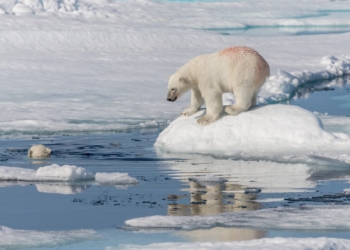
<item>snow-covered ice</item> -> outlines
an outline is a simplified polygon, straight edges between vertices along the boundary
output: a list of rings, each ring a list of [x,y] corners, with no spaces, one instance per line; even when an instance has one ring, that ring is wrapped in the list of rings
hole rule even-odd
[[[350,195],[350,188],[346,189],[344,189],[343,192],[344,194],[349,195]]]
[[[12,167],[0,166],[0,181],[21,181],[44,182],[48,181],[51,182],[65,182],[86,181],[90,181],[94,180],[100,184],[113,184],[122,185],[133,184],[137,184],[138,182],[135,178],[131,177],[126,173],[120,173],[116,172],[112,173],[98,173],[94,174],[81,167],[66,165],[61,166],[54,164],[49,166],[41,167],[36,170],[16,167]],[[56,186],[52,187],[48,186],[39,186],[37,190],[52,190],[57,193],[66,192],[70,193],[70,186],[67,191],[61,191],[62,187],[58,188]]]
[[[288,0],[209,2],[181,2],[140,0],[124,1],[72,0],[39,0],[0,1],[0,80],[2,84],[0,95],[0,136],[43,134],[63,134],[102,131],[106,133],[123,130],[153,128],[162,128],[175,119],[188,104],[189,95],[175,103],[166,102],[167,76],[190,59],[201,54],[211,53],[232,45],[245,45],[256,49],[268,62],[271,68],[271,76],[259,94],[259,104],[268,104],[290,99],[305,84],[316,80],[332,78],[349,74],[349,54],[347,50],[350,37],[349,1],[309,0],[301,4]],[[239,179],[239,185],[251,186],[252,176],[260,181],[255,186],[263,189],[263,194],[272,190],[281,192],[312,187],[317,183],[305,180],[313,175],[307,163],[329,158],[337,163],[349,163],[350,118],[318,115],[324,126],[324,131],[317,118],[305,113],[305,121],[295,124],[288,123],[275,134],[276,127],[270,122],[272,134],[262,133],[261,144],[248,147],[244,140],[256,143],[260,140],[254,136],[235,141],[231,148],[226,148],[227,139],[218,148],[224,156],[233,156],[242,159],[267,159],[288,162],[255,161],[252,168],[242,161],[230,161],[236,165],[228,172],[229,165],[213,167],[212,174],[232,181],[231,172]],[[341,206],[329,207],[267,210],[265,215],[260,211],[242,213],[244,226],[266,227],[283,224],[286,228],[302,226],[317,228],[349,228],[346,222],[350,220]],[[68,185],[80,180],[98,181],[99,175],[72,166],[62,171],[52,167],[39,170],[0,167],[1,180],[32,181],[40,192],[59,193],[78,193],[85,187]],[[271,244],[304,246],[341,248],[346,240],[323,239],[279,239],[241,243],[206,243],[210,247],[222,249],[227,244],[234,250],[234,244],[259,245],[271,249]],[[58,246],[49,242],[59,239],[55,234],[48,237],[34,238],[44,232],[15,230],[2,227],[0,231],[1,239],[25,247]],[[190,168],[182,172],[201,170],[203,175],[209,174],[201,165],[182,165]],[[208,226],[221,221],[220,217],[200,217],[211,221],[202,223]],[[225,94],[223,101],[227,104],[234,102],[233,97]],[[222,215],[223,220],[233,224],[241,218],[230,220],[230,216]],[[281,133],[289,128],[296,128],[295,133]],[[212,138],[205,137],[200,139],[209,145]],[[115,180],[115,176],[103,176],[103,180]],[[194,216],[195,224],[201,226],[201,220]],[[259,107],[245,116],[260,112]],[[281,110],[283,119],[290,116]],[[257,222],[250,217],[257,214]],[[30,245],[33,238],[36,245]],[[0,244],[0,248],[10,248]],[[196,249],[199,244],[192,243]],[[164,247],[157,245],[150,248]],[[0,185],[8,185],[2,181]]]
[[[80,230],[58,231],[46,231],[24,230],[18,230],[3,226],[0,226],[0,249],[19,249],[23,248],[46,247],[57,247],[66,244],[85,241],[97,240],[102,238],[93,230]]]
[[[263,229],[279,229],[320,230],[350,230],[350,219],[349,206],[345,205],[322,205],[318,206],[305,206],[289,208],[282,207],[270,209],[266,209],[251,211],[243,211],[231,213],[227,213],[210,216],[153,216],[137,218],[125,221],[126,225],[131,227],[148,228],[172,228],[185,229],[208,228],[217,226],[236,227],[247,227]]]
[[[289,73],[283,70],[278,70],[278,75],[274,75],[269,78],[266,83],[262,88],[259,94],[258,101],[260,104],[264,104],[278,102],[282,101],[289,100],[299,87],[306,83],[313,82],[320,80],[326,80],[350,74],[350,56],[342,56],[338,57],[332,56],[326,56],[321,59],[321,64],[325,65],[327,69],[313,72],[306,70],[299,72],[293,72]]]
[[[319,118],[312,113],[297,106],[283,105],[278,104],[256,107],[247,112],[242,113],[237,116],[224,116],[216,122],[207,126],[202,126],[197,124],[197,120],[206,110],[201,110],[190,117],[179,117],[168,126],[165,130],[161,132],[155,144],[156,148],[163,152],[198,154],[204,154],[220,156],[232,156],[240,158],[271,159],[276,159],[281,161],[287,156],[299,157],[327,152],[342,161],[340,156],[349,152],[350,148],[350,141],[346,136],[341,137],[325,131]]]
[[[0,134],[12,134],[54,132],[109,131],[165,126],[178,115],[188,102],[188,96],[174,105],[165,101],[167,77],[188,60],[200,54],[211,53],[233,45],[251,46],[266,58],[271,67],[271,77],[261,92],[259,99],[262,104],[290,98],[294,90],[304,83],[318,79],[326,79],[346,74],[349,70],[349,57],[345,49],[350,38],[350,33],[312,36],[286,36],[258,37],[220,35],[219,29],[248,30],[258,27],[285,28],[287,33],[295,28],[316,29],[341,27],[350,29],[350,18],[345,10],[349,9],[347,1],[310,0],[301,6],[288,0],[278,1],[201,2],[185,3],[150,1],[93,1],[89,0],[73,1],[2,1],[0,7],[6,14],[1,15],[0,38],[0,49],[3,60],[0,64],[0,81],[5,83],[0,94],[0,108],[3,112],[0,118]],[[16,15],[25,10],[34,14]]]
[[[120,185],[137,184],[138,182],[139,181],[135,178],[129,176],[128,173],[117,173],[119,172],[113,173],[102,173],[98,172],[97,174],[96,172],[95,178],[96,182],[100,183],[101,184],[116,184]]]
[[[254,250],[258,249],[265,250],[277,250],[281,249],[292,250],[321,250],[325,249],[342,250],[346,250],[350,244],[350,240],[343,239],[329,238],[322,237],[322,238],[279,238],[270,238],[247,241],[221,242],[188,243],[175,243],[171,242],[167,243],[158,243],[147,245],[121,245],[117,247],[107,247],[106,250],[129,249],[127,250],[146,249],[166,249],[170,250],[183,249],[199,249],[204,250],[208,249],[213,250]]]

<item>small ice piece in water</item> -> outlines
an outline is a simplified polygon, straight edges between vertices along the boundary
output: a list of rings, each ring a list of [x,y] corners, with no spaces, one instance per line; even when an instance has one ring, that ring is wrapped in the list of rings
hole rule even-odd
[[[85,168],[75,166],[65,165],[64,164],[61,168],[58,164],[54,164],[50,166],[42,167],[38,168],[35,175],[38,180],[57,181],[73,181],[86,180],[93,179],[94,175],[86,170]]]
[[[48,148],[41,144],[36,144],[38,145],[33,145],[28,151],[28,158],[49,158],[51,153],[51,149]]]
[[[350,195],[350,188],[346,189],[344,189],[343,192],[343,194],[348,195]]]
[[[259,193],[261,192],[261,189],[259,188],[247,188],[244,193],[246,194]]]
[[[212,184],[210,185],[217,184],[222,184],[226,182],[227,182],[227,180],[221,177],[217,177],[212,175],[207,175],[203,176],[191,177],[187,180],[194,182],[196,182],[200,184]]]
[[[111,146],[115,146],[116,147],[121,146],[121,143],[119,142],[114,142],[110,143]]]
[[[95,181],[101,184],[113,184],[124,185],[137,184],[139,183],[137,179],[129,176],[128,173],[118,173],[120,172],[108,173],[103,172],[99,173],[98,171],[95,176]]]

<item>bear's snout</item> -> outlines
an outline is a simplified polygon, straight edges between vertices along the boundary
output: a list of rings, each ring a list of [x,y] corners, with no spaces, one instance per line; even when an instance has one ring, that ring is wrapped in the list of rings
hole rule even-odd
[[[173,99],[168,97],[167,100],[172,102],[176,101],[177,97],[173,98]]]
[[[167,100],[172,102],[176,101],[177,98],[176,91],[175,89],[171,89],[168,93]]]

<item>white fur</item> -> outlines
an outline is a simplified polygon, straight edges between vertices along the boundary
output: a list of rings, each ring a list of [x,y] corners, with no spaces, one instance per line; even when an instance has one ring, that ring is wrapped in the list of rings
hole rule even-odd
[[[236,101],[235,104],[225,107],[225,112],[232,115],[236,115],[256,105],[256,99],[257,93],[266,80],[270,73],[269,66],[262,56],[252,49],[247,47],[231,47],[215,53],[206,55],[199,56],[191,60],[174,73],[169,79],[168,90],[168,101],[174,101],[190,89],[192,90],[190,106],[183,111],[181,115],[188,116],[193,115],[205,102],[207,107],[206,114],[197,120],[198,124],[206,125],[215,121],[219,118],[221,112],[223,107],[222,102],[222,94],[228,92],[234,93]]]
[[[28,151],[28,157],[31,158],[46,158],[50,157],[51,149],[48,148],[43,145],[39,144],[37,145],[33,145]]]

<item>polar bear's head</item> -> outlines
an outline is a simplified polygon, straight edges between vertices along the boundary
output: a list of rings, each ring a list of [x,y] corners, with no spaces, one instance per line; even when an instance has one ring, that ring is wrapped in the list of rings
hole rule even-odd
[[[184,77],[176,73],[169,77],[168,87],[168,91],[167,100],[173,102],[175,101],[181,96],[185,93],[191,88],[188,80]]]

